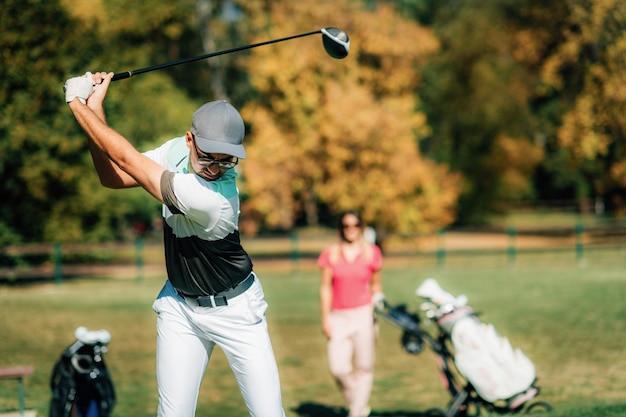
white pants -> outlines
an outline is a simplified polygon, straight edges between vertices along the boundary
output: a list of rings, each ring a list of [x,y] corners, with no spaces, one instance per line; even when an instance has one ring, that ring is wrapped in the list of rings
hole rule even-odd
[[[229,306],[212,308],[200,307],[179,295],[168,280],[152,306],[157,315],[157,375],[159,399],[158,417],[194,417],[200,386],[215,344],[223,350],[237,381],[244,400],[251,417],[280,417],[285,415],[282,404],[278,371],[268,332],[265,314],[267,308],[262,287],[256,276],[253,285],[241,295],[228,300]]]
[[[358,417],[369,414],[368,405],[372,388],[375,356],[375,340],[376,336],[373,312],[373,307],[369,304],[361,307],[339,310],[333,310],[330,315],[332,335],[328,342],[328,358],[329,368],[341,391],[348,407],[350,417]]]

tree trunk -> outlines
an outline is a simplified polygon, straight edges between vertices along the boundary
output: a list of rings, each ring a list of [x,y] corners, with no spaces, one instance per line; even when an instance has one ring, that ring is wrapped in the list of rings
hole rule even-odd
[[[319,219],[317,206],[316,201],[314,194],[309,191],[305,191],[302,195],[303,203],[307,225],[310,226],[317,226],[319,223]]]
[[[196,0],[196,8],[198,16],[199,26],[203,49],[205,54],[215,52],[216,46],[210,29],[213,11],[212,0]],[[220,57],[213,57],[205,60],[211,72],[210,86],[216,100],[217,99],[228,99],[225,87],[223,66],[220,63]]]

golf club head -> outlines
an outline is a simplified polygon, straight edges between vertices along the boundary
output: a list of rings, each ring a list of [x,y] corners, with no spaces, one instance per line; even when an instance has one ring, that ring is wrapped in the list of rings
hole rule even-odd
[[[348,35],[340,29],[330,27],[321,29],[324,47],[327,53],[332,57],[336,59],[343,59],[349,54],[350,43]]]

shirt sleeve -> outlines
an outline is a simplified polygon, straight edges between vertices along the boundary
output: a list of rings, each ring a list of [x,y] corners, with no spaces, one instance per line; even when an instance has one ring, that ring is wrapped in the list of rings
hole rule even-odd
[[[372,245],[372,258],[371,267],[373,271],[381,270],[383,261],[382,254],[382,253],[380,249],[377,245],[373,244]]]
[[[331,249],[327,248],[322,251],[322,252],[318,258],[317,262],[319,267],[322,268],[332,267],[330,260],[330,250]]]
[[[144,155],[150,159],[156,162],[162,166],[169,169],[167,162],[167,155],[168,151],[172,145],[173,140],[171,140],[166,142],[157,148],[153,149],[143,152]]]
[[[161,188],[164,201],[167,206],[172,212],[182,214],[188,219],[199,225],[206,230],[214,228],[220,219],[233,219],[235,214],[233,209],[226,198],[219,193],[213,190],[208,182],[201,180],[198,176],[191,174],[177,174],[166,171],[163,175],[161,181]],[[225,231],[230,232],[235,228],[231,221]]]

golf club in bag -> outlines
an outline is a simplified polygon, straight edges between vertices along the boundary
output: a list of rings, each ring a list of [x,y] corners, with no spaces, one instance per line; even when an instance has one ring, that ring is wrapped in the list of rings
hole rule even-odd
[[[109,417],[116,401],[115,391],[111,378],[104,361],[103,354],[107,352],[107,346],[111,338],[110,333],[105,330],[90,330],[84,327],[78,327],[75,332],[76,341],[64,351],[54,366],[50,382],[52,393],[50,405],[49,417]]]
[[[131,77],[139,74],[157,70],[222,55],[241,51],[261,46],[285,41],[317,34],[322,34],[323,45],[327,53],[332,57],[336,59],[343,59],[348,55],[350,47],[350,42],[347,34],[343,31],[336,28],[329,27],[318,30],[267,41],[243,46],[221,51],[200,55],[171,62],[134,70],[117,73],[113,76],[112,81],[115,81]]]
[[[553,408],[548,402],[532,401],[540,392],[536,384],[537,379],[534,365],[520,349],[513,349],[507,338],[499,336],[492,325],[481,322],[472,308],[467,305],[467,296],[455,297],[442,289],[434,279],[428,278],[418,287],[416,294],[426,300],[420,307],[429,321],[437,326],[437,334],[433,336],[422,328],[420,314],[407,311],[406,305],[391,306],[387,302],[382,309],[377,309],[377,314],[402,330],[401,344],[407,353],[420,354],[427,345],[437,356],[442,381],[452,397],[447,410],[436,408],[428,410],[426,415],[430,417],[462,417],[479,415],[481,409],[500,414],[528,413],[532,411],[549,411]]]

